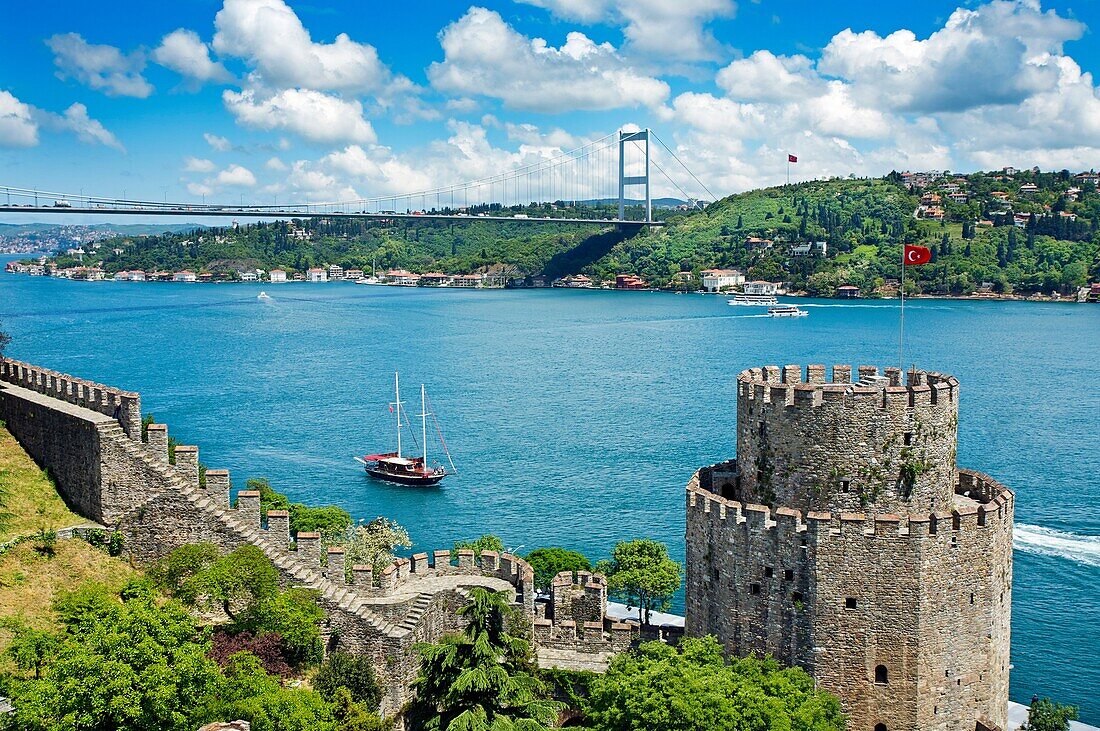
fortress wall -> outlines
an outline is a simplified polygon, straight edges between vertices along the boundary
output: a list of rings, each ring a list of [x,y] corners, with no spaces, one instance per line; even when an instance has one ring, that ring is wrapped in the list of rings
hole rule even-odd
[[[923,515],[810,512],[768,508],[721,497],[702,486],[717,482],[704,468],[687,487],[687,544],[686,633],[691,636],[716,634],[731,654],[770,653],[784,662],[804,667],[827,689],[841,697],[852,728],[871,728],[880,721],[892,729],[956,729],[980,719],[1004,729],[1007,705],[1013,497],[1009,490],[984,474],[960,471],[960,510]],[[887,683],[877,683],[875,670],[880,664],[887,669]],[[803,606],[798,610],[792,598],[797,590]],[[964,491],[986,503],[962,499]],[[727,466],[715,465],[724,480]]]
[[[737,460],[738,473],[736,499],[804,510],[819,509],[860,512],[872,505],[877,512],[929,511],[950,506],[957,477],[955,464],[958,394],[958,380],[938,373],[910,372],[907,386],[901,386],[899,369],[887,369],[889,386],[872,386],[850,382],[851,366],[833,366],[833,382],[825,382],[825,367],[810,365],[804,378],[800,366],[769,366],[745,370],[738,377]],[[923,466],[910,487],[899,479],[901,464],[907,461]],[[859,366],[860,376],[868,381],[879,376],[876,366]]]
[[[437,641],[445,632],[461,630],[464,624],[456,612],[464,602],[467,587],[483,585],[498,591],[509,586],[529,625],[534,615],[533,569],[526,562],[510,554],[459,552],[458,561],[452,563],[449,551],[436,551],[430,564],[426,553],[398,560],[374,577],[368,567],[355,567],[350,585],[336,566],[343,561],[340,552],[321,554],[319,536],[299,533],[296,550],[289,547],[289,517],[284,510],[269,513],[266,529],[261,523],[258,492],[240,491],[236,508],[229,508],[230,476],[226,470],[208,469],[205,488],[199,485],[199,448],[185,445],[176,448],[176,465],[168,464],[168,433],[165,425],[149,425],[147,442],[142,442],[140,400],[137,395],[0,358],[0,416],[23,447],[55,479],[59,493],[77,513],[121,530],[129,558],[137,563],[151,563],[185,543],[210,542],[225,553],[248,544],[259,547],[279,571],[283,585],[313,589],[326,615],[324,631],[330,638],[328,650],[342,650],[371,657],[386,690],[380,711],[393,715],[408,701],[419,662],[413,643]]]

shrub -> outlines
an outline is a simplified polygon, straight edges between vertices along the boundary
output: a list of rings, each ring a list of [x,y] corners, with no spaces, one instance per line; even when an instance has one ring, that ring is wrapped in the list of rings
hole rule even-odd
[[[256,656],[267,673],[286,678],[292,676],[292,670],[286,659],[283,640],[278,633],[268,632],[257,635],[247,631],[234,634],[223,630],[218,630],[211,636],[211,648],[207,655],[223,669],[229,665],[231,657],[241,652],[248,652]]]
[[[347,653],[337,652],[329,656],[322,665],[312,681],[313,688],[330,702],[336,702],[338,689],[345,688],[349,691],[353,700],[369,708],[377,708],[381,699],[381,689],[372,665],[368,657],[352,655]]]
[[[35,533],[33,538],[34,544],[34,550],[40,555],[48,558],[54,556],[56,552],[57,532],[42,528]]]

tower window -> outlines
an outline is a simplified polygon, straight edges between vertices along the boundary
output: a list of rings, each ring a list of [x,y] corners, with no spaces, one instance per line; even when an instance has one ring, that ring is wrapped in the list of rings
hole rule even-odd
[[[854,597],[845,597],[845,608],[849,610],[855,610],[857,607],[857,599]]]
[[[760,421],[758,426],[759,432],[759,437],[764,438],[766,435],[766,425],[764,421]]]
[[[755,595],[760,595],[760,584],[756,583],[750,584],[750,594]]]
[[[874,731],[887,731],[887,726],[883,723],[879,723],[874,726]]]
[[[764,576],[767,578],[771,578],[773,575],[773,568],[767,565],[764,569]]]
[[[845,479],[840,481],[840,488],[842,493],[848,493],[850,489],[850,480]]]
[[[886,665],[878,665],[875,669],[875,683],[881,685],[887,684],[888,680],[888,671]]]
[[[972,606],[975,602],[974,593],[970,593],[970,599],[969,597],[970,603]]]
[[[912,443],[912,432],[905,432],[903,436],[903,441],[905,446],[910,446]]]
[[[784,579],[789,581],[794,579],[793,578],[793,570],[788,569],[784,571]]]
[[[791,596],[793,602],[803,602],[803,596],[801,592],[793,592]]]

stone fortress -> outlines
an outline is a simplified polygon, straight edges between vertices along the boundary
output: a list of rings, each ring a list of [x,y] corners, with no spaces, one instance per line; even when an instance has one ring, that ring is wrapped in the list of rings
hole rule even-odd
[[[901,370],[860,366],[854,382],[850,366],[835,366],[829,383],[822,365],[755,368],[737,376],[737,459],[698,470],[687,486],[687,635],[713,634],[734,654],[769,653],[786,664],[799,665],[842,700],[852,731],[1007,729],[1013,493],[984,474],[956,468],[958,381],[951,376],[914,370],[903,386]],[[129,559],[146,564],[187,543],[212,542],[225,552],[247,544],[259,546],[278,569],[285,585],[313,588],[325,613],[326,648],[371,656],[385,688],[382,714],[395,715],[407,701],[419,661],[413,646],[463,627],[456,611],[474,585],[505,591],[519,610],[543,665],[602,671],[610,657],[638,640],[637,628],[607,617],[607,583],[600,574],[562,572],[553,580],[549,598],[536,597],[531,566],[512,554],[435,551],[397,560],[377,575],[367,566],[353,566],[348,580],[342,548],[322,548],[319,534],[299,533],[292,542],[287,512],[270,510],[263,521],[257,492],[239,491],[234,505],[228,471],[200,468],[198,447],[179,445],[170,461],[167,426],[153,423],[142,432],[141,396],[19,362],[0,358],[0,419],[36,462],[48,470],[66,503],[84,517],[123,532]]]
[[[852,731],[1007,729],[1014,494],[988,476],[956,467],[959,383],[952,375],[911,370],[902,384],[902,369],[860,366],[853,382],[851,366],[834,366],[830,383],[823,365],[752,368],[738,374],[736,459],[698,470],[687,486],[686,633],[693,636],[714,634],[732,654],[769,653],[784,663],[804,667],[822,687],[840,696]]]
[[[151,423],[142,435],[141,396],[0,357],[0,420],[38,464],[48,470],[65,502],[83,517],[123,532],[127,557],[145,565],[188,543],[209,542],[228,552],[248,543],[260,547],[278,570],[285,585],[314,589],[327,618],[322,629],[327,651],[342,651],[371,656],[385,691],[381,706],[383,715],[396,714],[407,701],[420,664],[414,644],[434,641],[465,626],[456,611],[464,602],[468,588],[479,586],[508,593],[544,665],[602,670],[611,655],[627,649],[636,638],[638,628],[612,620],[606,615],[606,585],[601,575],[557,576],[550,601],[536,597],[531,565],[509,553],[458,551],[456,561],[446,549],[398,559],[375,576],[370,566],[354,566],[348,581],[344,552],[339,546],[322,550],[320,534],[299,532],[292,542],[287,511],[271,510],[262,521],[259,492],[240,490],[233,505],[229,472],[207,468],[200,478],[199,450],[196,446],[177,445],[170,461],[167,426]]]

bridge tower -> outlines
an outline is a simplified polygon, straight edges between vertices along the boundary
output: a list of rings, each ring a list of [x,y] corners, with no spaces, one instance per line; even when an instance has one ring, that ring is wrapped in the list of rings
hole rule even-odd
[[[623,221],[625,217],[625,190],[626,186],[645,185],[645,222],[652,222],[652,210],[650,176],[650,128],[635,132],[619,132],[619,220]],[[637,176],[625,176],[625,146],[627,142],[644,141],[644,174]]]

